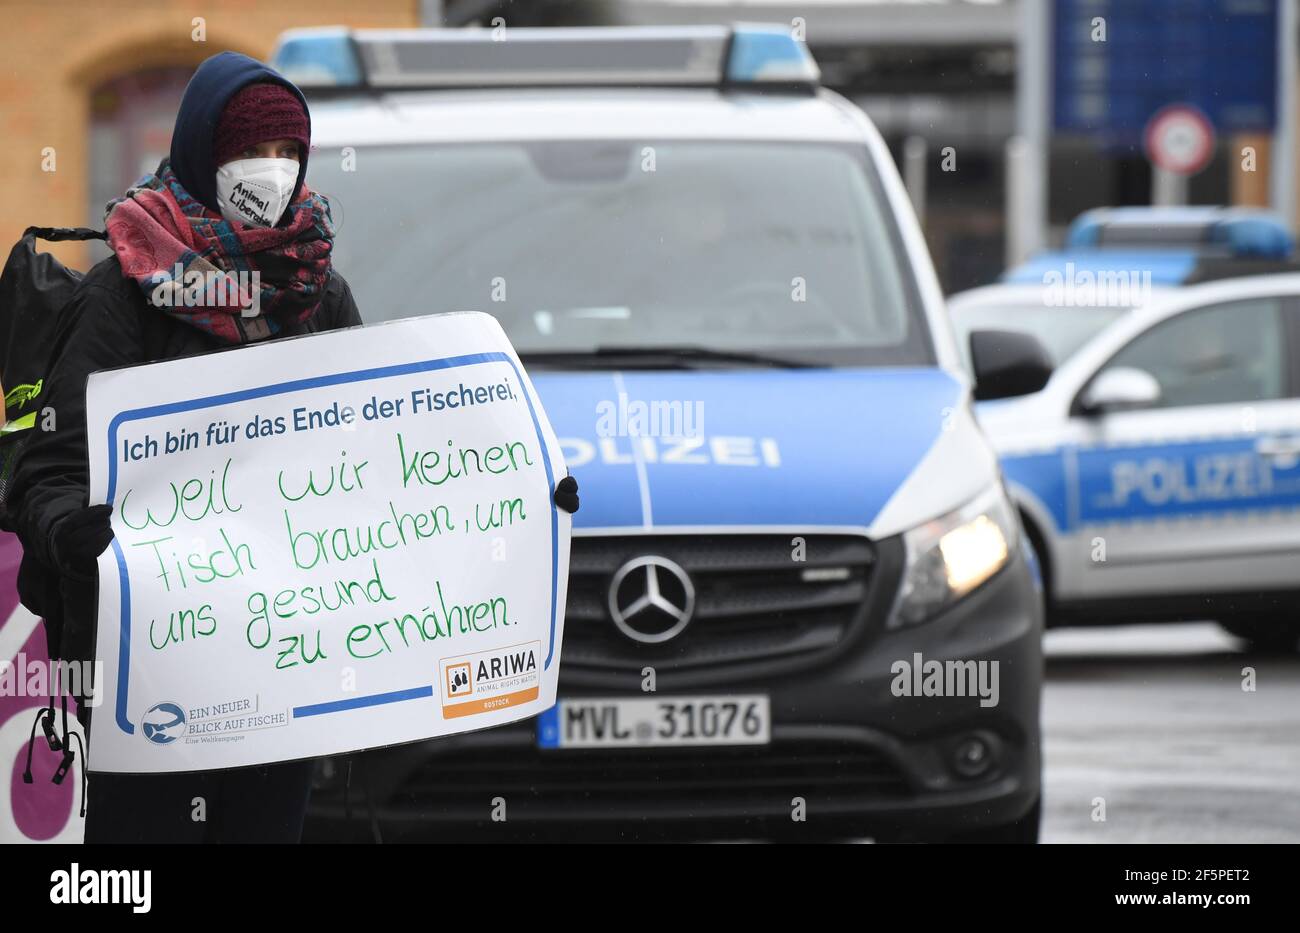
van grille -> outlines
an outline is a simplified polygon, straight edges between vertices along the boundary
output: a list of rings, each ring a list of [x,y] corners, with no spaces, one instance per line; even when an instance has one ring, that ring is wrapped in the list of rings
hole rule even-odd
[[[565,667],[635,669],[648,662],[660,667],[714,666],[823,653],[835,649],[861,615],[875,553],[869,540],[851,535],[722,534],[712,535],[580,536],[573,539],[562,659]],[[617,570],[629,561],[646,556],[665,557],[685,570],[695,587],[696,601],[692,620],[682,632],[663,644],[644,644],[632,640],[615,626],[608,603],[610,588]]]

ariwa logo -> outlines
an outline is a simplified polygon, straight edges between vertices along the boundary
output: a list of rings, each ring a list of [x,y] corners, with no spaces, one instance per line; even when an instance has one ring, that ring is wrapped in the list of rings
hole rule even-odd
[[[539,697],[541,684],[539,655],[541,648],[540,642],[529,642],[441,660],[440,667],[443,686],[442,708],[444,718],[448,719],[487,713],[536,701]]]
[[[51,875],[50,901],[54,904],[131,904],[134,914],[148,913],[151,907],[152,870],[82,870],[75,861],[68,870],[56,870]]]

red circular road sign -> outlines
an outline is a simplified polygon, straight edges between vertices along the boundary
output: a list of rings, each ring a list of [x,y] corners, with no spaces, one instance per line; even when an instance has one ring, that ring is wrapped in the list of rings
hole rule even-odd
[[[1215,143],[1215,130],[1205,114],[1196,107],[1183,104],[1173,104],[1160,108],[1147,123],[1144,136],[1144,146],[1148,159],[1163,170],[1180,175],[1193,175],[1204,169],[1212,157]]]

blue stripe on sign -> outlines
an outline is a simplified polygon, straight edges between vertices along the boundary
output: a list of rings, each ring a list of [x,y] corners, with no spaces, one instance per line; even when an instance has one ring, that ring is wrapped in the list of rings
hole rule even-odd
[[[134,734],[134,726],[126,716],[127,687],[129,680],[131,627],[129,582],[124,557],[119,540],[115,535],[112,544],[118,565],[120,596],[119,663],[119,673],[117,687],[117,709],[115,718],[120,729],[128,735]]]
[[[433,693],[432,684],[410,689],[303,706],[293,708],[293,717],[301,718],[349,710],[431,697]]]

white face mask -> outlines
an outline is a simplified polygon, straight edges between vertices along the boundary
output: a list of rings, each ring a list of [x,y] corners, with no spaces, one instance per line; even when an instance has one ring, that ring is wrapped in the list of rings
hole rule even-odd
[[[222,214],[229,221],[237,220],[257,227],[271,227],[278,221],[295,193],[300,164],[293,159],[271,158],[253,158],[229,162],[218,169],[216,183],[218,203]]]

